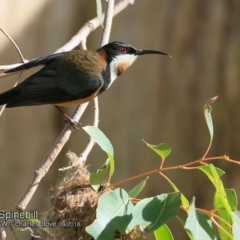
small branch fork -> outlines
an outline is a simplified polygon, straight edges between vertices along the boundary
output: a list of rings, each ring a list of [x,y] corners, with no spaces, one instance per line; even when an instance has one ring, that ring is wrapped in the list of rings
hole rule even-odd
[[[221,222],[230,229],[232,229],[231,225],[226,221],[222,218],[216,214],[214,213],[216,212],[220,210],[220,209],[207,210],[199,208],[195,208],[196,210],[197,211],[202,213],[208,216],[211,220],[214,225],[223,232],[231,238],[233,238],[233,236],[224,229],[219,223],[220,222]],[[181,210],[182,209],[187,212],[189,211],[189,207],[187,206],[181,206]]]
[[[32,198],[38,186],[42,179],[48,171],[51,166],[62,149],[69,139],[71,134],[73,130],[66,124],[61,133],[48,153],[38,169],[34,173],[34,175],[26,191],[16,206],[14,207],[13,212],[20,211],[24,211]],[[133,4],[135,0],[120,0],[114,7],[114,0],[107,0],[106,3],[106,16],[104,13],[104,21],[102,34],[101,38],[100,45],[101,46],[107,43],[110,35],[112,20],[113,17],[125,9],[129,4]],[[71,50],[75,47],[79,45],[84,49],[86,49],[86,40],[89,34],[93,31],[100,26],[100,20],[96,17],[85,24],[79,31],[70,41],[56,51],[56,52],[67,51]],[[73,115],[73,120],[78,122],[88,105],[88,103],[85,103],[77,107],[77,108]],[[91,150],[94,145],[94,142],[91,138],[87,146],[79,158],[79,163],[85,161],[86,161],[87,157]],[[94,126],[98,126],[99,118],[99,112],[98,101],[95,97],[94,104]],[[18,52],[23,62],[28,62],[23,57],[19,49],[10,36],[1,28],[0,29],[8,38],[14,45]],[[22,64],[14,64],[12,65],[0,66],[0,72],[17,66]],[[0,239],[5,240],[6,238],[6,232],[5,228],[1,227],[0,230]],[[10,74],[0,73],[0,78]],[[15,220],[11,219],[7,222],[10,224]],[[62,170],[69,169],[68,168]]]
[[[140,178],[149,176],[149,175],[157,173],[163,176],[162,173],[162,172],[172,170],[182,169],[187,170],[198,169],[198,166],[196,166],[190,167],[190,166],[198,164],[207,164],[205,163],[209,161],[220,160],[224,160],[235,164],[240,165],[240,161],[229,159],[229,157],[225,155],[221,156],[204,158],[201,158],[197,160],[192,161],[181,165],[169,167],[162,167],[146,172],[142,173],[132,177],[119,181],[110,185],[110,187],[115,187],[121,184]]]

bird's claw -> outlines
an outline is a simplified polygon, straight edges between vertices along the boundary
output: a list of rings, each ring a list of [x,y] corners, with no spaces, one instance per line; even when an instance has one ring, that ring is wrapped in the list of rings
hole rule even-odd
[[[81,129],[77,128],[79,127],[77,126],[82,124],[78,122],[71,118],[67,116],[64,121],[66,124],[71,124],[69,125],[73,126],[74,129],[79,130]]]

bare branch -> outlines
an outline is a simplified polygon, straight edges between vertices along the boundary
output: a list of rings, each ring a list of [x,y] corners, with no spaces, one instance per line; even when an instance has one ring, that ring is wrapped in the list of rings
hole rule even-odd
[[[104,24],[103,22],[104,29],[101,36],[100,43],[99,45],[101,46],[105,45],[109,41],[111,29],[113,16],[114,4],[114,0],[112,1],[108,1],[107,5],[106,3],[106,7],[105,14],[106,14],[104,18]]]
[[[67,51],[68,51],[76,47],[77,47],[80,43],[84,50],[85,48],[86,50],[86,39],[88,35],[98,27],[100,26],[100,22],[98,18],[98,17],[95,18],[87,22],[79,31],[76,35],[72,37],[70,41],[56,51],[56,52]],[[134,0],[120,0],[115,6],[113,12],[113,17],[115,16],[126,8],[129,4],[133,4],[134,2]],[[105,14],[103,14],[104,20],[105,18]]]

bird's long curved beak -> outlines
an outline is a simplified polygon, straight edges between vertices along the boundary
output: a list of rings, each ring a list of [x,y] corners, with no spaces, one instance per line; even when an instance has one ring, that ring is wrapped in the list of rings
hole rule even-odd
[[[134,54],[137,55],[152,54],[158,54],[165,55],[171,57],[172,57],[172,56],[166,53],[154,50],[139,50]]]

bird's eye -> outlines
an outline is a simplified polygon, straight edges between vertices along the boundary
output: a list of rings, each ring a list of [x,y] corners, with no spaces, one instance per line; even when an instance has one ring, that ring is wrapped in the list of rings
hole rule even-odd
[[[126,54],[127,53],[127,49],[123,47],[121,47],[120,50],[122,54]]]

